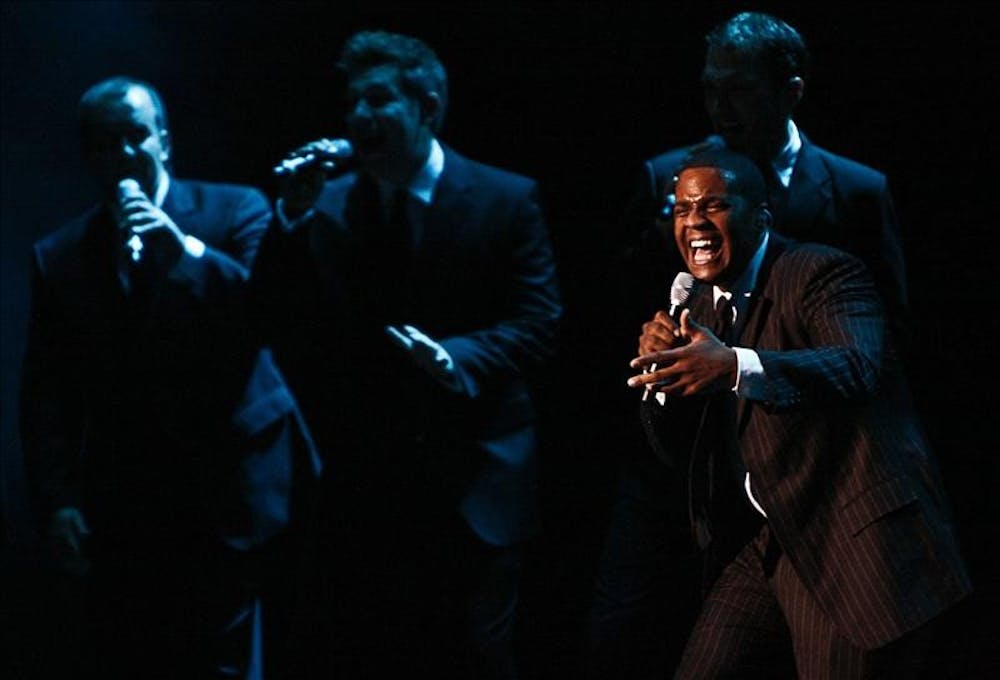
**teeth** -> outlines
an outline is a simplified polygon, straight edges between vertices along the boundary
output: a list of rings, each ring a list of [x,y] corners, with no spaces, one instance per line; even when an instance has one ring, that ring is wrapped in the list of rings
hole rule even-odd
[[[712,241],[708,239],[699,239],[690,241],[690,248],[706,248],[711,247]]]

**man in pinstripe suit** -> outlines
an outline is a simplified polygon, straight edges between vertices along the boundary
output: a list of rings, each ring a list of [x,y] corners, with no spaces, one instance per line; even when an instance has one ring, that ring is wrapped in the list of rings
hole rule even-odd
[[[678,168],[672,226],[677,246],[696,283],[687,308],[676,321],[662,311],[644,325],[634,369],[649,371],[629,379],[630,387],[648,389],[654,397],[643,401],[644,423],[654,448],[680,465],[695,431],[689,459],[691,516],[695,533],[707,551],[707,595],[677,672],[679,678],[799,676],[805,678],[917,677],[935,617],[972,591],[956,542],[936,465],[913,412],[874,284],[861,260],[828,246],[791,242],[771,232],[764,180],[750,160],[723,149],[696,149]],[[728,345],[707,327],[714,308],[723,307]]]
[[[817,145],[796,122],[796,113],[814,81],[810,77],[810,53],[800,31],[777,17],[757,12],[739,12],[707,33],[701,78],[705,108],[713,134],[704,141],[749,155],[771,179],[773,231],[797,240],[823,243],[851,252],[868,265],[884,302],[886,320],[898,342],[909,338],[908,298],[904,255],[888,179],[884,173]],[[617,430],[614,454],[618,475],[595,586],[591,615],[591,654],[595,680],[619,679],[640,680],[663,677],[664,668],[676,664],[699,604],[695,595],[700,560],[687,534],[686,480],[655,457],[648,449],[639,430],[628,426],[636,408],[634,397],[621,391],[612,428]],[[621,358],[634,349],[635,330],[667,300],[672,276],[685,265],[673,243],[671,214],[674,170],[692,146],[684,144],[643,162],[635,190],[618,231],[627,241],[619,256],[620,287],[610,301],[617,321],[608,334],[619,340],[608,344],[608,366],[624,367]]]

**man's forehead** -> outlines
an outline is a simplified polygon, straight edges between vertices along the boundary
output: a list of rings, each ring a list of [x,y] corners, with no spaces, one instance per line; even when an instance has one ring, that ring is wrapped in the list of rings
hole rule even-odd
[[[745,51],[739,51],[728,49],[711,49],[707,54],[701,77],[704,82],[721,83],[755,83],[763,79],[764,74],[755,55]]]
[[[398,82],[400,75],[400,68],[395,64],[387,64],[374,65],[353,75],[348,84],[348,89],[355,92],[359,92],[372,87],[387,86],[395,86]]]
[[[677,185],[678,191],[695,192],[715,191],[725,192],[727,185],[724,173],[719,168],[712,166],[695,166],[683,169],[678,176]]]
[[[110,94],[102,99],[94,109],[90,123],[101,126],[106,126],[133,123],[154,124],[156,119],[156,111],[152,100],[144,88],[137,87],[131,87],[123,94]]]
[[[140,110],[146,108],[155,109],[152,99],[146,89],[137,85],[133,85],[127,89],[122,99],[127,105]]]

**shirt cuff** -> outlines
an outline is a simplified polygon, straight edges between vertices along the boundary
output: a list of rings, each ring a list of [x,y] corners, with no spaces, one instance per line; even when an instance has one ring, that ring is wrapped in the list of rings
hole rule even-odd
[[[169,278],[176,281],[195,280],[199,260],[204,256],[206,249],[205,244],[195,237],[186,234],[183,239],[183,250],[181,256],[169,273]]]
[[[766,376],[758,354],[753,349],[738,347],[734,347],[737,357],[737,379],[733,390],[738,396],[752,400],[765,401],[767,396]]]
[[[199,258],[203,256],[206,248],[205,244],[195,237],[189,235],[185,235],[183,241],[184,249],[186,253],[195,258]]]

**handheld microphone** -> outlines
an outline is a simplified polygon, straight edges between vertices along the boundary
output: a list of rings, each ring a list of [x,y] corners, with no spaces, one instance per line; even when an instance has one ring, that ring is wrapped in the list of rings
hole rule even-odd
[[[309,145],[309,150],[305,153],[300,155],[295,153],[282,161],[272,169],[274,175],[280,177],[290,176],[303,169],[311,167],[319,163],[322,169],[329,172],[341,166],[354,157],[354,150],[352,145],[347,139],[323,139]]]
[[[137,198],[141,199],[146,197],[142,189],[137,180],[131,177],[127,177],[119,181],[118,186],[118,200],[119,206],[123,208],[128,201]],[[141,258],[141,252],[143,248],[143,244],[141,238],[136,234],[132,234],[126,243],[131,252],[130,256],[133,262],[138,263]]]
[[[670,290],[670,306],[668,314],[675,321],[679,321],[680,313],[687,302],[689,298],[694,285],[695,279],[689,272],[679,272],[675,277]]]
[[[670,318],[679,323],[680,315],[686,304],[691,294],[695,281],[694,277],[689,272],[680,272],[675,276],[670,289],[670,306],[668,312]],[[652,389],[652,385],[647,385],[641,400],[645,401]],[[656,370],[656,363],[649,366],[644,372],[649,373]],[[658,399],[664,395],[657,394]]]

